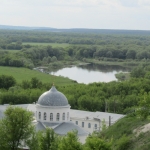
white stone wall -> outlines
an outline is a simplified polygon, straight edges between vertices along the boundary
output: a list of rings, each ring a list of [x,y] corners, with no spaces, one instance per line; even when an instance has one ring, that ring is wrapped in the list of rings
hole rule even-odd
[[[38,104],[36,104],[36,114],[35,112],[36,116],[36,120],[38,121],[47,122],[56,122],[54,123],[61,122],[66,122],[70,120],[70,109],[70,105],[66,106],[61,106],[55,107],[57,106],[53,107],[55,106],[52,107],[48,106],[42,106]],[[50,113],[54,114],[53,115],[53,121],[50,121]],[[56,121],[57,113],[59,113],[59,122],[57,119]],[[65,113],[65,120],[63,120],[63,113]],[[46,113],[46,121],[44,118],[44,113]],[[39,117],[39,111],[41,114],[41,120]],[[69,116],[66,115],[68,115],[69,113]]]
[[[101,131],[102,129],[102,122],[99,120],[92,119],[88,119],[74,118],[71,117],[70,120],[77,125],[84,129],[84,130],[90,132],[88,133],[93,133],[93,131]],[[84,127],[82,126],[82,122],[84,122]],[[106,126],[108,126],[108,124],[106,121]],[[90,122],[91,126],[89,128],[89,124]],[[95,123],[97,126],[97,128],[95,128]],[[77,123],[78,121],[78,125]]]

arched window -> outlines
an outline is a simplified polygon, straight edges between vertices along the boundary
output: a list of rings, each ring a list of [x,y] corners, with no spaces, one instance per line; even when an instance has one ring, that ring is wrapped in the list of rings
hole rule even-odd
[[[65,120],[65,113],[63,113],[62,118],[62,120]]]
[[[44,112],[44,117],[43,115],[45,121],[46,119],[46,112]]]
[[[56,121],[59,121],[60,117],[60,114],[58,112],[56,116]]]
[[[97,129],[97,124],[95,124],[95,129]]]
[[[91,123],[88,123],[88,128],[91,128]]]
[[[53,121],[53,113],[50,113],[50,121]]]
[[[41,119],[41,112],[39,112],[39,119]]]
[[[69,120],[69,112],[67,112],[67,120]]]
[[[78,125],[78,121],[76,121],[76,125]]]
[[[84,127],[84,122],[82,122],[82,127]]]

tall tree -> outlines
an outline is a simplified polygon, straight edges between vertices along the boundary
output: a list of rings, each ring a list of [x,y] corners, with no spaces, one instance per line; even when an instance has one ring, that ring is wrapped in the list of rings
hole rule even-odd
[[[23,145],[23,141],[25,141],[30,138],[34,128],[32,124],[32,121],[33,117],[32,112],[30,112],[20,107],[17,107],[9,106],[6,110],[4,114],[5,115],[3,119],[1,120],[0,121],[0,150],[18,150],[18,147],[22,147]]]
[[[55,134],[53,129],[47,128],[46,129],[46,130],[42,132],[39,133],[41,133],[40,136],[40,140],[39,138],[40,142],[40,150],[57,150],[58,148],[58,136]]]
[[[82,145],[79,141],[77,136],[77,132],[73,131],[75,132],[71,132],[67,133],[67,135],[63,137],[59,144],[58,149],[61,150],[83,150],[83,146]]]

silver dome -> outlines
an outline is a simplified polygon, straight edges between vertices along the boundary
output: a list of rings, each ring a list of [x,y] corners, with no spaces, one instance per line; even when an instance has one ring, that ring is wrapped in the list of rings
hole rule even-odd
[[[37,104],[38,104],[46,106],[66,106],[68,105],[68,101],[64,94],[60,93],[62,92],[57,91],[57,90],[53,85],[52,88],[48,91],[42,94],[39,98]]]

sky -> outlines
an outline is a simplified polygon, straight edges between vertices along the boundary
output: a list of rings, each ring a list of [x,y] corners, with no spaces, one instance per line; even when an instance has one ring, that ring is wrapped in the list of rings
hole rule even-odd
[[[0,0],[0,25],[28,26],[33,27],[42,27],[65,28],[80,28],[101,29],[118,29],[141,30],[150,30],[150,0]]]

